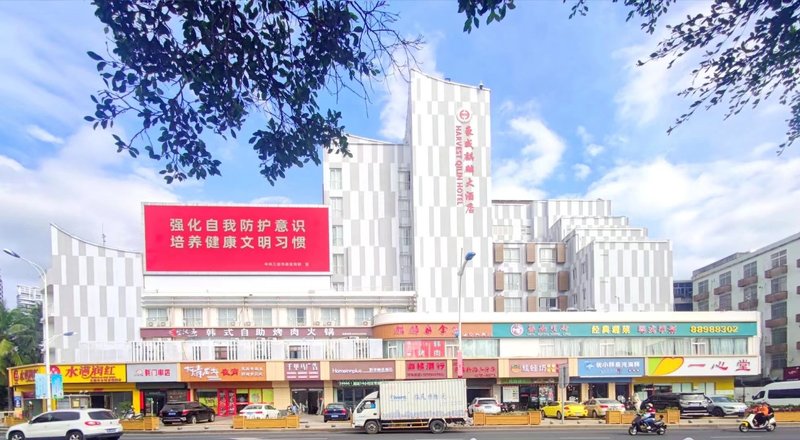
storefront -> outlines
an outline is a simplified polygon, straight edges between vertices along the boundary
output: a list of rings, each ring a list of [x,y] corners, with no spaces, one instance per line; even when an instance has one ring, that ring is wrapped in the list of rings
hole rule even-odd
[[[134,382],[139,393],[139,406],[145,414],[157,415],[166,402],[191,400],[186,383],[178,382],[179,378],[178,366],[175,362],[171,364],[127,364],[127,377],[129,382]]]
[[[243,408],[251,403],[273,403],[274,397],[271,383],[266,380],[266,365],[262,362],[200,362],[189,364],[180,364],[179,374],[181,381],[189,385],[190,393],[196,400],[214,409],[219,416],[231,416],[237,414]]]
[[[370,361],[333,361],[329,363],[329,376],[334,382],[335,401],[343,403],[353,409],[367,394],[377,391],[380,382],[393,380],[396,378],[395,361],[391,360],[374,360]]]
[[[63,390],[57,390],[54,385],[53,395],[57,402],[55,407],[86,407],[87,403],[89,408],[104,408],[112,410],[127,406],[138,407],[135,384],[127,382],[126,364],[83,364],[81,365],[57,365],[51,366],[51,375],[56,377],[60,376],[63,383]],[[62,399],[62,396],[70,396],[70,399]],[[69,400],[69,403],[60,402],[60,400]]]
[[[600,398],[610,398],[625,402],[631,395],[632,391],[630,385],[634,378],[642,377],[645,372],[645,358],[614,357],[612,358],[582,358],[577,360],[578,374],[571,382],[585,384],[586,390],[585,399]]]
[[[558,399],[557,380],[559,367],[568,363],[568,359],[508,359],[508,368],[500,382],[502,391],[500,396],[501,401],[509,403],[516,403],[518,408],[540,408],[547,402]],[[512,402],[516,397],[519,402]]]
[[[298,409],[301,413],[314,414],[321,413],[321,409],[325,401],[324,390],[324,383],[321,379],[320,368],[320,362],[316,361],[286,361],[284,364],[284,378],[289,382],[291,395],[292,404],[297,405]]]
[[[748,376],[756,374],[760,371],[760,358],[756,356],[722,357],[657,357],[647,358],[647,376],[634,379],[634,390],[642,398],[658,392],[701,392],[707,394],[732,394],[734,389],[734,377],[739,376]]]

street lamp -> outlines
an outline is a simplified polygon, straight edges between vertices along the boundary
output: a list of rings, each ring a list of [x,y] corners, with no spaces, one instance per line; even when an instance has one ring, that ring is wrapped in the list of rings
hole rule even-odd
[[[49,344],[50,340],[49,335],[49,318],[47,292],[47,281],[46,272],[37,264],[21,256],[12,250],[5,248],[3,252],[12,257],[23,260],[32,266],[38,273],[42,279],[43,287],[43,299],[42,303],[43,325],[44,356],[46,381],[46,395],[45,410],[50,412],[51,408],[52,392],[50,381],[50,357]]]
[[[457,378],[463,378],[463,363],[462,340],[462,283],[464,270],[467,263],[475,257],[476,253],[472,251],[468,251],[465,255],[458,271],[459,282],[458,285],[458,341],[457,364]]]

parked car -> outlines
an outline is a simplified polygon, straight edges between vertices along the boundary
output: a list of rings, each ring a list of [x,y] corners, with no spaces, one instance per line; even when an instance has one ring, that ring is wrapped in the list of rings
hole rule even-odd
[[[625,405],[616,400],[607,398],[598,398],[594,399],[591,399],[583,403],[587,412],[592,418],[604,417],[608,410],[624,412],[625,410]]]
[[[214,410],[198,402],[168,402],[160,411],[159,416],[164,424],[177,423],[185,423],[194,424],[200,421],[214,422],[215,418],[215,414]]]
[[[273,406],[268,404],[250,404],[239,410],[239,415],[243,416],[248,419],[275,419],[280,417],[280,411]]]
[[[68,410],[58,410],[42,413],[26,423],[18,424],[10,427],[5,437],[9,440],[20,440],[42,438],[59,438],[69,440],[98,439],[117,440],[123,435],[123,429],[118,419],[111,411],[104,409],[70,409]]]
[[[468,407],[468,415],[473,417],[474,413],[499,414],[501,411],[501,407],[497,400],[493,398],[480,397],[476,397]]]
[[[586,408],[583,404],[569,401],[563,403],[563,418],[572,417],[585,417],[587,414]],[[561,402],[555,401],[553,402],[549,402],[541,408],[545,417],[562,418],[562,406]]]
[[[685,393],[661,393],[653,394],[642,402],[640,408],[645,408],[648,403],[652,403],[657,411],[662,411],[668,408],[679,408],[682,416],[704,416],[708,415],[707,407],[709,402],[708,398],[703,393],[691,392]]]
[[[323,417],[325,423],[331,420],[345,420],[345,421],[350,419],[350,412],[344,403],[335,402],[331,403],[328,403],[323,410]]]
[[[721,417],[728,415],[734,415],[743,416],[747,407],[747,405],[741,402],[736,401],[733,397],[726,395],[713,395],[708,397],[712,403],[708,404],[707,409],[708,413],[714,416]]]

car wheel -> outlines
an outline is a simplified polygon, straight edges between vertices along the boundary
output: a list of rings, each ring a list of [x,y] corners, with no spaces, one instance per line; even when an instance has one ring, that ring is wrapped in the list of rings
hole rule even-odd
[[[598,416],[597,412],[595,411],[597,410],[593,410],[592,413],[592,418],[597,418]]]
[[[556,418],[558,419],[562,419],[562,414],[559,410],[556,414]]]
[[[75,430],[71,431],[69,431],[66,436],[66,440],[84,440],[84,436],[82,432]]]
[[[214,422],[215,420],[215,414],[213,413],[211,413],[208,420],[210,422]]]
[[[365,422],[364,429],[367,434],[376,434],[380,432],[380,426],[377,421],[372,420]]]
[[[442,433],[444,432],[446,428],[446,424],[441,420],[432,420],[429,425],[429,429],[431,433],[436,434]]]
[[[25,440],[25,436],[22,432],[18,431],[13,431],[8,435],[9,440]]]
[[[718,417],[724,417],[725,415],[724,411],[721,408],[717,407],[712,410],[712,415]]]
[[[193,415],[192,415],[188,417],[187,422],[187,423],[192,424],[196,424],[197,422],[197,417]]]

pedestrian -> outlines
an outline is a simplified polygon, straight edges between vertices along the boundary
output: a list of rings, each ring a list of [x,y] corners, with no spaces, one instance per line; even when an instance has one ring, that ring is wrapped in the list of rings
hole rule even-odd
[[[631,403],[632,402],[634,406],[636,411],[638,412],[640,409],[641,402],[640,398],[637,393],[634,393],[631,399]]]

